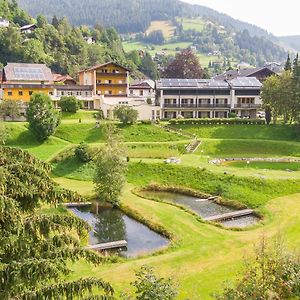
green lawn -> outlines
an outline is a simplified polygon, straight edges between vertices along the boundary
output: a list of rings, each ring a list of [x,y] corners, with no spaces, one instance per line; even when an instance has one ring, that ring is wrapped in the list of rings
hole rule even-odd
[[[231,139],[203,139],[201,145],[198,149],[196,153],[210,156],[219,158],[224,157],[228,157],[232,158],[237,157],[270,157],[285,156],[300,157],[300,142],[273,141],[269,140]]]
[[[243,161],[234,161],[236,162],[232,162],[226,163],[229,165],[233,167],[240,168],[260,169],[280,170],[284,170],[299,171],[300,169],[300,163],[294,162],[270,162],[256,161],[252,161],[248,164],[247,162]]]
[[[300,141],[300,135],[296,126],[282,125],[269,125],[271,126],[263,125],[173,125],[172,127],[178,129],[182,128],[183,132],[187,132],[193,134],[195,133],[199,138],[220,139],[254,139],[271,140],[294,141]]]
[[[132,126],[119,126],[120,132],[131,159],[127,171],[127,184],[122,195],[122,203],[136,211],[145,218],[164,227],[174,235],[174,244],[162,253],[96,267],[80,262],[73,265],[74,273],[68,277],[72,279],[87,276],[97,276],[111,282],[118,292],[130,290],[130,284],[134,279],[134,270],[145,264],[152,265],[161,276],[173,276],[178,283],[180,294],[178,299],[212,299],[212,293],[219,291],[224,281],[233,278],[239,273],[243,257],[250,254],[254,243],[258,242],[262,236],[273,237],[280,231],[289,246],[299,250],[300,242],[300,193],[300,171],[291,173],[273,168],[269,170],[261,170],[225,165],[217,166],[208,164],[208,157],[257,156],[261,157],[276,156],[300,156],[297,129],[291,126],[248,126],[244,125],[228,126],[180,126],[185,132],[196,133],[204,142],[196,153],[182,155],[182,165],[165,165],[162,158],[181,154],[187,142],[185,138],[154,126],[137,124]],[[215,226],[199,222],[194,216],[173,206],[140,198],[131,193],[131,189],[154,182],[186,187],[210,194],[219,194],[225,199],[240,202],[265,214],[265,220],[255,228],[239,232],[222,229]],[[102,128],[94,128],[94,121],[89,113],[81,112],[82,124],[77,123],[77,116],[65,115],[62,123],[54,136],[44,143],[39,143],[26,127],[26,123],[6,123],[11,132],[7,145],[22,147],[44,160],[48,160],[64,149],[85,140],[95,148],[104,141]],[[53,165],[53,176],[55,181],[65,187],[85,195],[93,195],[93,163],[84,164],[79,162],[74,158],[69,158]],[[258,172],[261,177],[256,176]]]
[[[47,160],[54,156],[65,148],[69,146],[68,142],[61,140],[55,137],[51,137],[45,142],[41,142],[37,141],[36,137],[28,130],[26,123],[6,123],[6,127],[8,128],[9,135],[9,139],[7,140],[6,145],[21,148],[30,152],[30,153],[43,160]]]

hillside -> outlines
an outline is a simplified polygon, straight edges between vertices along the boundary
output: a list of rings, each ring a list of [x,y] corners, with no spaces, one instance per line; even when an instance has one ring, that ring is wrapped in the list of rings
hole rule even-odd
[[[293,36],[283,36],[279,37],[280,42],[281,41],[288,46],[296,50],[296,51],[300,51],[300,35],[297,35]]]
[[[83,1],[79,0],[18,0],[19,5],[28,11],[31,15],[36,16],[41,13],[50,19],[55,15],[60,17],[67,16],[71,23],[75,25],[94,25],[96,22],[109,27],[115,27],[120,33],[137,32],[144,32],[149,26],[152,20],[169,20],[178,17],[187,17],[200,16],[210,17],[214,19],[223,26],[227,26],[240,31],[247,29],[251,35],[267,37],[272,39],[275,38],[265,30],[253,25],[234,19],[227,15],[206,7],[198,5],[191,5],[178,0],[129,0],[125,1],[119,0],[87,0]]]

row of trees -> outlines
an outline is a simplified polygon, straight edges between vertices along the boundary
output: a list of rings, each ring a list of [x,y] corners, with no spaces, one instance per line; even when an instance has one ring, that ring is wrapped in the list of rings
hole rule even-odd
[[[261,95],[265,109],[266,109],[267,122],[270,123],[272,115],[273,121],[276,124],[278,117],[283,116],[285,123],[292,123],[299,120],[300,112],[300,63],[298,55],[297,55],[292,64],[290,57],[288,57],[285,67],[285,71],[281,76],[275,75],[267,78],[263,85]]]

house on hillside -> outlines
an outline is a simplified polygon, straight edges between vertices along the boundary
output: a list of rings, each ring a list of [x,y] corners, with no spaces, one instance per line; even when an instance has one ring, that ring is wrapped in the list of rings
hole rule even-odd
[[[2,81],[1,86],[3,94],[3,99],[19,101],[25,102],[29,102],[30,98],[33,93],[43,93],[52,96],[53,94],[54,86],[53,77],[50,69],[44,64],[37,64],[15,63],[8,63],[4,68],[2,72]]]
[[[9,21],[3,18],[0,18],[0,27],[5,28],[5,27],[9,27],[10,23]]]
[[[127,97],[129,94],[129,76],[130,70],[127,68],[113,62],[101,64],[86,69],[79,72],[79,85],[92,85],[94,94],[99,95],[106,97]]]
[[[214,77],[215,80],[229,80],[234,79],[240,77],[254,77],[261,82],[265,81],[266,78],[273,75],[276,75],[276,73],[268,68],[269,67],[263,67],[259,68],[251,68],[230,70],[223,73]]]
[[[20,28],[21,33],[28,34],[32,33],[36,28],[37,30],[37,25],[35,24],[27,24],[29,25],[25,25]]]
[[[257,111],[261,109],[262,103],[260,96],[260,91],[263,84],[254,77],[240,77],[230,80],[202,79],[163,79],[156,81],[156,104],[160,106],[161,112],[160,119],[169,119],[181,117],[188,118],[227,118],[230,112],[236,113],[240,117],[245,117],[256,118]]]

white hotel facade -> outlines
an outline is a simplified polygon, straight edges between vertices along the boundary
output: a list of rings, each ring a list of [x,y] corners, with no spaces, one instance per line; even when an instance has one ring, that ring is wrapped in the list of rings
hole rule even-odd
[[[163,79],[156,81],[156,105],[160,106],[160,119],[168,119],[177,118],[181,116],[185,118],[227,118],[230,112],[237,114],[237,116],[242,117],[256,118],[258,112],[262,107],[262,102],[260,97],[260,93],[262,85],[255,77],[240,77],[230,80],[200,79]]]

